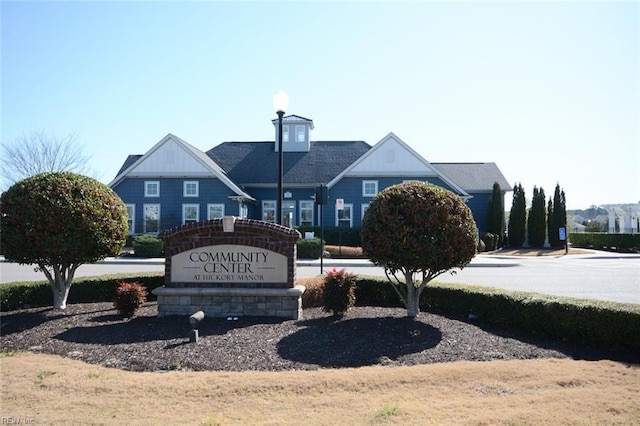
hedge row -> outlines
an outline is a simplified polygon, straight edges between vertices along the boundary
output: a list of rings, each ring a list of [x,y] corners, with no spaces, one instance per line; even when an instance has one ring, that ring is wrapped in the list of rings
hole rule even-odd
[[[77,277],[72,284],[67,301],[68,304],[102,302],[111,302],[115,299],[117,283],[121,281],[136,282],[146,287],[149,294],[148,300],[156,300],[151,291],[156,288],[164,285],[164,273],[151,273],[147,274],[125,274],[105,275],[98,277]],[[39,282],[13,283],[0,285],[0,310],[4,312],[29,307],[52,306],[53,296],[48,280]]]
[[[330,227],[324,227],[323,234],[323,238],[326,245],[340,245],[357,247],[361,247],[361,239],[360,228]],[[303,226],[295,228],[302,234],[303,238],[306,232],[314,232],[316,237],[320,238],[321,234],[321,227],[316,227]]]
[[[594,248],[598,249],[605,248],[628,249],[640,249],[640,234],[620,233],[615,234],[609,233],[569,233],[569,240],[571,245],[575,247]]]
[[[640,351],[640,305],[588,300],[583,300],[521,292],[512,292],[498,289],[457,284],[431,283],[421,295],[421,310],[450,316],[466,320],[470,314],[480,322],[534,333],[582,344],[593,344],[603,347]],[[359,277],[356,289],[356,305],[370,305],[394,307],[402,306],[398,296],[387,281],[379,277]]]
[[[521,292],[511,292],[490,288],[452,284],[431,283],[422,294],[421,310],[467,320],[471,314],[479,322],[533,333],[582,344],[593,344],[597,346],[635,351],[640,351],[640,305],[581,300]],[[164,275],[160,273],[148,274],[124,274],[87,278],[78,278],[72,286],[67,303],[110,302],[114,300],[117,283],[121,281],[140,283],[146,287],[152,301],[152,290],[164,284]],[[51,306],[52,294],[48,282],[4,284],[0,288],[0,305],[3,312],[27,307]],[[401,307],[400,299],[385,278],[361,276],[357,278],[356,291],[356,304],[360,306],[371,305],[389,307]],[[303,296],[303,307],[317,306],[322,297],[322,289],[311,286]],[[322,281],[316,280],[314,286],[320,286]]]

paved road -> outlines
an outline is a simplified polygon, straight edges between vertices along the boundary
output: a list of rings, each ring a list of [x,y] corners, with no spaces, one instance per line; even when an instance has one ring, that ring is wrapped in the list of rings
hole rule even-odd
[[[640,255],[627,255],[603,252],[594,252],[594,254],[584,255],[529,257],[512,257],[492,255],[479,255],[467,267],[453,275],[446,273],[435,279],[441,282],[454,282],[555,295],[586,299],[593,299],[640,304]],[[133,272],[164,271],[164,261],[152,259],[148,261],[132,260],[110,260],[94,264],[81,266],[75,276],[90,276],[110,273]],[[0,257],[0,283],[43,280],[45,275],[33,271],[33,267],[4,262]],[[384,276],[383,270],[364,260],[335,260],[327,259],[323,262],[325,271],[335,266],[358,274]],[[299,261],[297,269],[297,277],[312,277],[320,274],[320,261]]]

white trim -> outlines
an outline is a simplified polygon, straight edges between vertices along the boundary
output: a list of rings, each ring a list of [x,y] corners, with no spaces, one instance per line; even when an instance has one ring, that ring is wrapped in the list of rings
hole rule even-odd
[[[378,190],[379,187],[378,180],[363,180],[362,183],[362,196],[365,197],[373,197],[378,193],[379,189]],[[368,184],[373,184],[375,185],[375,189],[373,194],[367,193],[366,190],[366,185]]]
[[[261,207],[261,212],[262,220],[267,222],[274,223],[275,223],[276,219],[275,220],[276,214],[277,204],[275,200],[262,200]],[[268,220],[265,216],[265,211],[269,210],[267,211],[273,211],[273,220]],[[273,208],[269,207],[267,210],[264,205],[268,203],[273,203]]]
[[[349,203],[344,203],[342,211],[344,211],[348,208],[350,212],[349,221],[349,228],[353,227],[353,204]],[[340,226],[339,213],[339,211],[336,204],[335,211],[335,225],[336,227]]]
[[[432,165],[392,132],[391,132],[370,149],[343,171],[329,182],[326,186],[330,189],[339,182],[344,176],[351,176],[350,172],[354,169],[361,163],[383,146],[390,140],[393,140],[404,148],[423,164],[427,169],[431,170],[435,173],[429,176],[439,177],[441,179],[451,188],[461,196],[468,196],[468,193],[458,185]]]
[[[128,222],[131,221],[131,223],[129,227],[129,235],[131,235],[135,234],[135,206],[137,206],[133,203],[124,204],[126,205],[128,216]],[[129,214],[129,210],[131,207],[131,214]]]
[[[191,203],[183,203],[182,206],[182,223],[183,225],[187,223],[196,222],[200,221],[199,220],[200,214],[199,209],[200,205],[199,204]],[[189,219],[189,222],[187,222],[186,214],[186,210],[189,209],[194,208],[195,206],[195,211],[196,215],[195,219]]]
[[[217,219],[221,218],[225,216],[225,205],[222,203],[210,203],[208,204],[207,205],[207,218],[208,220]],[[212,217],[211,212],[211,208],[213,207],[222,207],[221,211],[221,215],[218,217]]]
[[[310,200],[299,200],[299,222],[298,222],[300,226],[314,226],[315,221],[314,208],[314,201]],[[310,211],[311,213],[311,224],[309,225],[304,225],[303,222],[302,214],[303,210],[306,211]],[[303,208],[303,203],[307,204],[308,202],[308,206]]]
[[[122,172],[112,181],[107,185],[112,188],[128,177],[141,177],[139,176],[129,176],[129,173],[149,157],[163,145],[171,141],[187,153],[196,161],[211,172],[212,176],[207,176],[217,178],[236,194],[248,200],[256,201],[255,199],[243,191],[230,179],[227,176],[223,169],[208,156],[203,152],[174,135],[170,133],[153,147]],[[178,177],[177,175],[172,177]]]
[[[361,206],[361,216],[360,218],[361,224],[364,217],[366,210],[370,207],[370,203],[362,203]]]
[[[305,142],[306,140],[306,135],[305,126],[303,125],[295,125],[295,142]],[[302,138],[301,139],[299,138],[300,134],[300,129]]]
[[[160,232],[161,209],[161,204],[157,203],[146,203],[144,204],[143,205],[143,233],[148,234],[156,234]],[[146,213],[147,207],[157,207],[157,231],[147,231],[147,226]]]
[[[195,180],[187,180],[183,182],[183,197],[188,198],[194,197],[198,197],[199,195],[199,181]],[[192,184],[195,184],[195,194],[189,194],[187,191],[187,187]]]
[[[160,181],[144,181],[144,197],[151,197],[155,198],[160,197]],[[153,194],[149,192],[149,187],[154,184],[157,188],[157,193]]]

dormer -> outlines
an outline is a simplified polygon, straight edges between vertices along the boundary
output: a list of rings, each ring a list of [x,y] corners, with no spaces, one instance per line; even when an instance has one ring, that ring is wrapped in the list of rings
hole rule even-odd
[[[313,120],[295,115],[284,116],[282,120],[283,124],[283,152],[308,152],[310,149],[310,130],[314,129]],[[273,122],[275,129],[275,151],[278,152],[280,144],[279,137],[278,118],[271,121]]]

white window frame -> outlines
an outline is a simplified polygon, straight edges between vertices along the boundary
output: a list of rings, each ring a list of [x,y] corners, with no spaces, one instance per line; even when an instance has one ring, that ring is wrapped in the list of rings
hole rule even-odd
[[[299,203],[299,222],[300,226],[314,226],[314,201],[311,200],[307,201],[302,199]],[[303,221],[303,212],[309,212],[311,217],[310,221]]]
[[[289,125],[283,125],[283,141],[281,142],[289,142]]]
[[[199,181],[184,181],[183,184],[183,196],[186,197],[198,197],[199,195]],[[188,189],[191,185],[195,185],[195,191],[194,193],[190,193]]]
[[[161,205],[159,204],[144,204],[143,207],[143,232],[146,234],[158,234],[160,230],[161,207]],[[148,231],[147,228],[147,208],[149,208],[150,207],[157,207],[157,230],[155,231]]]
[[[211,203],[207,205],[207,216],[208,220],[217,219],[224,217],[225,213],[225,205],[221,203]],[[212,213],[211,209],[215,207],[220,208],[221,208],[221,214],[219,217],[215,216],[212,215]]]
[[[275,223],[275,221],[277,205],[275,200],[263,200],[262,203],[262,220],[268,222]],[[269,211],[273,211],[273,217],[272,219],[268,219],[267,215],[265,214]],[[271,204],[274,206],[272,207],[267,207],[267,204]]]
[[[370,206],[370,203],[365,203],[361,204],[361,223],[363,219],[366,211]]]
[[[145,181],[144,184],[144,196],[147,197],[159,197],[160,195],[160,182],[158,181]],[[155,193],[149,189],[155,186],[156,190]]]
[[[239,217],[242,219],[247,219],[248,215],[248,208],[247,204],[243,203],[240,203],[239,210]]]
[[[298,142],[305,142],[306,138],[305,126],[303,125],[296,125],[295,128],[295,141]]]
[[[199,204],[182,204],[182,224],[193,223],[198,222],[200,217],[199,210]],[[188,209],[192,209],[195,208],[195,219],[191,218],[187,220],[187,211]]]
[[[291,228],[295,226],[296,214],[295,216],[296,209],[296,205],[295,201],[284,200],[282,204],[282,212],[283,216],[282,220],[282,224]],[[287,218],[288,220],[290,212],[294,213],[291,216],[291,221],[295,223],[287,223]]]
[[[338,210],[337,205],[335,210],[336,226],[339,227],[341,222],[346,222],[346,220],[342,219],[339,218],[340,214],[340,211],[345,212],[343,211],[349,210],[349,227],[350,229],[353,225],[353,204],[349,204],[345,203],[342,210]]]
[[[135,232],[135,204],[125,204],[127,211],[128,215],[129,235],[133,235]]]
[[[378,192],[378,181],[376,180],[363,180],[362,183],[362,196],[365,197],[374,197]],[[373,185],[373,192],[369,191],[367,191],[367,189],[369,185]]]

